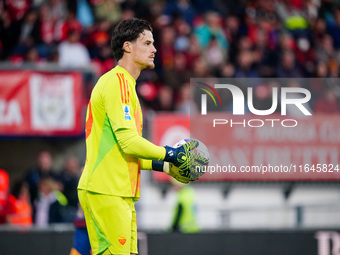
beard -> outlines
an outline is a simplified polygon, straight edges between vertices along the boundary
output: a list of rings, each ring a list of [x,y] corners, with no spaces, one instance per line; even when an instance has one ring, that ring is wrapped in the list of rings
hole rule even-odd
[[[153,62],[152,64],[148,64],[147,63],[146,68],[150,69],[154,69],[155,68],[155,64]]]
[[[149,59],[147,60],[141,60],[134,62],[139,66],[140,70],[147,69],[154,69],[155,67],[155,66],[154,62]]]

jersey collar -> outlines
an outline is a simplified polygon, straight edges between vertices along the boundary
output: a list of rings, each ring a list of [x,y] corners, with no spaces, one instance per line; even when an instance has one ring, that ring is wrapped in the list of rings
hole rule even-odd
[[[118,65],[116,67],[119,71],[119,69],[123,71],[124,69],[124,74],[125,72],[134,83],[135,85],[136,83],[136,81],[126,69]]]

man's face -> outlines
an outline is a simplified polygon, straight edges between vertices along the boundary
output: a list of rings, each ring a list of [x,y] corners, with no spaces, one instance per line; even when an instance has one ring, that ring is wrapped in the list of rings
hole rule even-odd
[[[40,153],[38,159],[38,165],[40,166],[41,170],[45,171],[49,171],[52,165],[52,158],[50,154],[48,152],[44,151]]]
[[[139,65],[141,70],[147,68],[153,69],[155,67],[154,60],[155,54],[157,50],[154,46],[154,40],[151,31],[145,30],[144,31],[144,32],[140,34],[138,38],[132,44],[131,53],[133,57],[135,63]]]

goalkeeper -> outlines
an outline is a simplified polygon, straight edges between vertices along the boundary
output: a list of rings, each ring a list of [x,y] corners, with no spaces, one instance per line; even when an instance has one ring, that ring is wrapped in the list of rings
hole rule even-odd
[[[190,179],[190,163],[197,160],[205,162],[197,155],[190,152],[198,145],[194,142],[190,142],[178,148],[156,146],[142,137],[142,113],[135,88],[136,80],[144,68],[154,68],[154,59],[156,51],[151,27],[149,23],[143,20],[132,18],[120,22],[113,31],[111,42],[114,58],[118,61],[118,65],[101,77],[93,89],[86,114],[86,163],[78,187],[79,200],[84,212],[90,241],[93,254],[137,254],[137,236],[136,213],[134,206],[140,195],[140,169],[163,171],[173,176],[180,181],[187,183]]]

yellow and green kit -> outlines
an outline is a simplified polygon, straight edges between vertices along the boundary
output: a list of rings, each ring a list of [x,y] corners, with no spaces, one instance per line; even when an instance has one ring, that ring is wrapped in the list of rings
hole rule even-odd
[[[121,66],[117,66],[102,76],[93,89],[87,110],[86,119],[86,160],[83,172],[78,185],[80,203],[84,211],[86,223],[94,226],[88,226],[89,235],[93,254],[105,254],[104,251],[108,250],[122,254],[119,246],[115,251],[116,241],[125,237],[129,240],[137,240],[136,236],[131,238],[131,233],[138,232],[131,230],[131,216],[125,217],[126,221],[110,216],[111,209],[97,210],[104,207],[101,203],[112,200],[112,196],[125,199],[124,204],[126,200],[137,201],[140,195],[140,168],[151,170],[151,160],[163,160],[165,156],[165,148],[153,144],[142,137],[142,129],[143,125],[142,112],[135,88],[136,83],[133,77]],[[127,215],[133,215],[134,206],[117,205],[121,199],[115,199],[112,210],[122,208],[129,208]],[[107,229],[108,222],[117,220],[117,224],[111,229]],[[120,229],[127,229],[126,225],[130,225],[130,233],[121,233]],[[131,241],[117,241],[122,247]],[[126,254],[130,254],[130,247],[126,250]],[[102,199],[94,199],[95,194]]]

